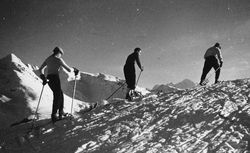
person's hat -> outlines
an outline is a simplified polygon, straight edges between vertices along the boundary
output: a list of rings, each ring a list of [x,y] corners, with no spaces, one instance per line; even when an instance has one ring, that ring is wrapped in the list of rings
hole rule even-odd
[[[63,55],[64,54],[63,49],[59,47],[55,47],[53,51],[54,54],[61,53]]]
[[[214,46],[220,48],[221,50],[221,47],[219,43],[217,41],[217,44],[216,42]]]
[[[141,48],[138,47],[134,49],[134,52],[138,52],[141,51]]]

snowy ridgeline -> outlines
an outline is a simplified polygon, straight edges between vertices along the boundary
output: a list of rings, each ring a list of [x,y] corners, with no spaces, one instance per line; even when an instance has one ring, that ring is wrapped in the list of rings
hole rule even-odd
[[[13,54],[10,54],[0,60],[0,118],[1,126],[0,128],[8,125],[16,121],[20,121],[22,119],[31,115],[35,110],[37,106],[39,97],[42,89],[42,82],[38,76],[37,66],[33,66],[29,64],[25,64],[17,57]],[[88,73],[81,72],[77,79],[76,93],[74,101],[74,112],[77,112],[88,107],[89,103],[100,102],[105,99],[124,83],[124,81],[116,77],[108,75],[102,74],[98,74],[96,75]],[[71,105],[72,101],[73,87],[75,78],[73,73],[66,73],[65,71],[61,71],[60,73],[62,88],[64,92],[65,105],[65,111],[70,112]],[[53,97],[52,92],[48,86],[46,85],[42,96],[40,106],[38,112],[40,115],[40,119],[50,117],[52,107],[52,103]],[[124,87],[120,90],[112,97],[119,98],[124,98],[125,94],[126,86],[125,84]],[[137,89],[144,94],[148,93],[147,89],[141,88]]]

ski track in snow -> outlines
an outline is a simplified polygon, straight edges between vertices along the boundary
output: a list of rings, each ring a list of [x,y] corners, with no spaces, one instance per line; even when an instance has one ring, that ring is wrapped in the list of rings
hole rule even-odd
[[[205,87],[198,87],[187,90],[173,92],[166,94],[162,93],[155,97],[151,95],[143,99],[143,101],[130,103],[122,101],[115,102],[109,105],[103,106],[99,106],[91,112],[79,112],[79,118],[71,121],[61,121],[53,125],[45,123],[49,120],[38,121],[41,126],[41,130],[33,131],[29,138],[25,138],[25,132],[30,128],[31,124],[21,125],[14,128],[6,129],[1,131],[1,145],[0,152],[21,152],[30,153],[34,152],[45,153],[90,153],[94,152],[101,153],[154,153],[158,152],[175,153],[206,153],[221,152],[242,153],[247,150],[250,139],[247,127],[250,127],[249,106],[250,83],[248,79],[242,80],[229,81],[218,84]],[[231,122],[220,117],[219,113],[231,120],[235,120],[235,122]]]

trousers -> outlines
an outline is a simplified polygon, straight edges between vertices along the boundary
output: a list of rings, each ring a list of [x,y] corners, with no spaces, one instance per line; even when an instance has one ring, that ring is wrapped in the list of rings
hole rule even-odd
[[[136,77],[135,69],[134,65],[125,65],[123,71],[124,69],[124,74],[126,81],[127,86],[128,88],[133,90],[135,89]]]
[[[214,56],[210,56],[206,58],[205,61],[202,74],[201,78],[201,82],[203,82],[205,80],[206,76],[209,72],[211,69],[212,68],[214,68],[214,70],[217,70],[215,76],[215,82],[217,82],[219,78],[220,74],[220,70],[219,68],[220,66],[218,61],[216,57]]]
[[[55,115],[59,109],[59,115],[63,114],[64,100],[63,92],[61,88],[61,85],[59,75],[58,75],[51,74],[47,76],[48,81],[49,80],[48,84],[53,93],[53,100],[52,115]]]

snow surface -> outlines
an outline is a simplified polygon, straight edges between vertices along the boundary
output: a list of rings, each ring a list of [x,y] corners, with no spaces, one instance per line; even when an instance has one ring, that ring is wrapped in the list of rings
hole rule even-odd
[[[250,79],[242,79],[240,80],[227,81],[212,85],[165,93],[152,93],[146,94],[142,100],[137,102],[129,102],[122,100],[113,100],[109,105],[102,105],[89,112],[85,109],[78,110],[74,119],[61,121],[54,124],[48,124],[49,119],[45,119],[35,122],[36,127],[28,134],[31,128],[31,123],[24,124],[9,128],[2,128],[0,131],[0,152],[7,153],[31,153],[35,152],[44,153],[125,153],[213,153],[247,153],[250,149],[250,138],[249,134],[250,120],[250,106],[249,102],[250,90]],[[7,94],[2,94],[1,111],[1,118],[3,109],[2,105],[10,102],[11,97]]]
[[[25,134],[31,126],[30,124],[22,125],[12,128],[6,128],[1,131],[1,142],[2,146],[0,151],[7,152],[22,152],[29,153],[33,152],[46,153],[90,153],[94,152],[99,153],[110,153],[114,152],[119,153],[153,153],[158,152],[165,153],[213,153],[217,152],[222,153],[239,153],[247,152],[250,148],[249,144],[250,140],[249,131],[250,120],[249,113],[250,79],[244,79],[242,80],[228,81],[206,87],[201,87],[169,93],[162,93],[158,95],[152,93],[147,95],[140,102],[129,102],[122,100],[117,101],[109,105],[100,106],[90,112],[82,111],[78,112],[79,116],[71,121],[70,120],[60,121],[54,125],[50,124],[46,124],[49,120],[42,120],[36,123],[41,128],[35,130],[29,135]],[[233,121],[229,121],[225,117]]]

